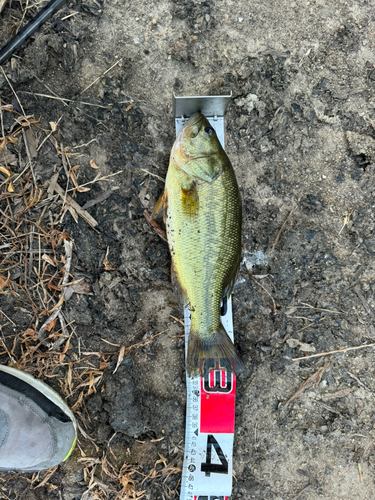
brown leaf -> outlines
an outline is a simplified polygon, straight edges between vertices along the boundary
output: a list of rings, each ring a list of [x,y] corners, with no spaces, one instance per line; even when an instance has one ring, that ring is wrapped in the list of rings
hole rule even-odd
[[[9,278],[8,278],[4,280],[0,275],[0,290],[2,290],[6,285],[7,287],[7,284],[9,280]]]
[[[125,346],[121,346],[119,353],[119,354],[116,366],[114,372],[113,370],[113,374],[116,373],[117,370],[123,360],[125,352]]]
[[[9,170],[4,167],[0,166],[0,172],[4,173],[9,178],[11,174]]]
[[[37,333],[31,328],[29,328],[23,333],[23,337],[32,337]]]
[[[107,271],[111,271],[115,269],[109,265],[109,261],[107,259],[109,251],[109,247],[107,247],[107,249],[105,257],[103,261],[104,270]]]
[[[49,312],[50,313],[51,313],[62,305],[64,298],[64,294],[61,294],[61,296],[58,302]]]
[[[87,282],[83,279],[79,280],[70,284],[66,287],[64,287],[64,290],[65,300],[67,300],[71,297],[73,293],[84,294],[89,295],[93,295],[92,291],[91,284]]]
[[[99,169],[99,167],[98,167],[93,159],[91,159],[89,163],[91,168],[95,169]]]
[[[70,176],[78,192],[85,192],[90,191],[91,188],[87,188],[85,187],[79,186],[77,178],[75,172],[80,166],[81,165],[74,165],[69,172],[69,176]]]
[[[323,400],[327,400],[336,398],[340,398],[345,396],[349,394],[353,389],[352,387],[348,387],[348,388],[338,391],[334,393],[326,394],[322,395],[321,399]]]
[[[105,267],[103,267],[105,271],[111,271],[116,269],[110,266],[109,267],[109,263],[107,259],[104,259],[103,262],[103,266]]]
[[[58,266],[57,265],[53,260],[53,259],[46,254],[43,254],[41,258],[46,262],[54,267]]]
[[[51,332],[55,326],[56,322],[57,322],[57,318],[54,319],[54,320],[47,324],[49,325],[45,326],[45,330],[48,330],[46,331]]]

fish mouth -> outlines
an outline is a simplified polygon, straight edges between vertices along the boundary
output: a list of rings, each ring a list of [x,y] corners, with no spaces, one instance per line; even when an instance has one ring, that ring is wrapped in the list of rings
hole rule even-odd
[[[197,112],[191,116],[185,123],[182,127],[180,131],[179,135],[190,138],[194,138],[198,134],[201,127],[202,122],[206,120],[204,116],[199,112]]]

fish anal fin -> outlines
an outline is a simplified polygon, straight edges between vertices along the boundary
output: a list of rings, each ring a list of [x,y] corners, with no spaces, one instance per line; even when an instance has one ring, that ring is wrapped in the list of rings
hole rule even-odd
[[[185,307],[188,305],[188,299],[186,290],[183,288],[179,281],[177,272],[174,264],[172,259],[171,270],[171,279],[173,290],[179,301],[182,306]]]
[[[222,296],[223,298],[225,295],[228,300],[233,290],[236,280],[237,277],[240,264],[241,251],[239,251],[238,254],[235,264],[234,264],[231,272],[228,277],[228,278],[224,284],[224,288]]]

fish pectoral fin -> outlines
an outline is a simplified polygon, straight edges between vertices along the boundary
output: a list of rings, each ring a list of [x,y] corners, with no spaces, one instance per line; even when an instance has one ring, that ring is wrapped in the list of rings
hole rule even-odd
[[[163,208],[166,209],[168,197],[167,192],[167,190],[164,190],[163,194],[161,195],[156,203],[151,215],[151,219],[155,219],[160,213]]]
[[[196,217],[198,214],[199,203],[199,199],[196,184],[194,180],[188,182],[181,185],[181,194],[182,208],[184,213],[188,216],[192,217]]]

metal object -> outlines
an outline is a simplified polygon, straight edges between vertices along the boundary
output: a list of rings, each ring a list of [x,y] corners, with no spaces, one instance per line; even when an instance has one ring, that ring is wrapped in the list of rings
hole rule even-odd
[[[182,474],[180,500],[228,500],[232,489],[232,466],[235,408],[236,375],[225,370],[215,370],[205,377],[186,377],[187,393],[187,403],[184,458]],[[176,136],[184,121],[197,111],[203,112],[215,131],[224,148],[224,113],[232,96],[208,96],[174,97],[174,108]],[[231,298],[221,308],[222,323],[233,342],[233,330],[232,303]],[[185,331],[185,354],[187,351],[188,337],[190,329],[190,311],[186,307],[184,311]]]
[[[223,96],[186,96],[182,97],[178,96],[174,96],[173,105],[175,119],[176,137],[185,120],[198,111],[199,111],[206,117],[215,130],[218,137],[224,149],[225,149],[224,138],[224,115],[227,107],[231,99],[231,95],[225,95]]]
[[[43,24],[56,12],[66,3],[66,0],[53,0],[46,5],[29,23],[20,30],[18,34],[13,37],[0,51],[0,65],[4,64],[21,45]]]

